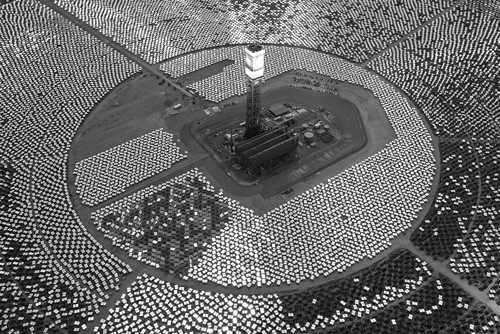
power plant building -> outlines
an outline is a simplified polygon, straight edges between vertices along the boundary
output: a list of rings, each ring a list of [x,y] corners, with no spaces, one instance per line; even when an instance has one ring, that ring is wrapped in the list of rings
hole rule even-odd
[[[246,167],[255,170],[262,166],[273,162],[280,158],[281,158],[295,154],[298,144],[298,138],[284,128],[276,128],[276,129],[265,132],[246,140],[242,141],[235,145],[235,153],[241,163]]]

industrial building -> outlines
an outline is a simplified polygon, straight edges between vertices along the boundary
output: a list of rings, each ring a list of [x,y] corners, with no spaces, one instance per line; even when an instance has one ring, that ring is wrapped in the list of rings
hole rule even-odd
[[[237,158],[241,164],[248,168],[255,170],[265,165],[271,164],[280,158],[290,157],[294,155],[298,145],[298,138],[284,128],[277,128],[240,142],[235,145],[235,153]]]

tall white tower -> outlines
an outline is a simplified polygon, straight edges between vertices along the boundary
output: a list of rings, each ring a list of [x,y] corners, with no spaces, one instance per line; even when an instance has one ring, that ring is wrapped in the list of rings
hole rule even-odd
[[[260,90],[264,73],[264,57],[265,51],[261,45],[255,44],[245,47],[245,72],[247,76],[247,91],[246,112],[245,135],[248,138],[258,134],[260,130],[259,125],[259,117],[261,106],[261,94]]]

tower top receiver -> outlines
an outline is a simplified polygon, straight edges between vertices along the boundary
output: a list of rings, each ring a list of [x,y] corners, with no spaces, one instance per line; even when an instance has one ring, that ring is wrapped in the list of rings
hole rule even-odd
[[[247,47],[249,51],[256,52],[263,50],[263,47],[261,45],[257,44],[252,44]]]
[[[264,73],[264,62],[265,52],[264,48],[260,45],[256,44],[252,44],[245,47],[245,72],[248,77],[253,80],[263,77]]]
[[[261,106],[261,97],[260,88],[264,74],[264,70],[265,60],[264,62],[265,51],[261,45],[256,44],[252,44],[245,47],[245,71],[247,78],[246,122],[245,137],[250,138],[256,135],[260,132],[259,121],[259,117]]]

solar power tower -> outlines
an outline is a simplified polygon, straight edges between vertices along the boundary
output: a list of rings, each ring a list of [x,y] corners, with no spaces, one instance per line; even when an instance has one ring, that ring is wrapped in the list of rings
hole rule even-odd
[[[247,91],[246,112],[245,135],[246,139],[252,137],[259,133],[259,117],[261,106],[261,88],[264,71],[264,57],[265,51],[261,45],[255,44],[245,47],[245,72],[247,76]]]

